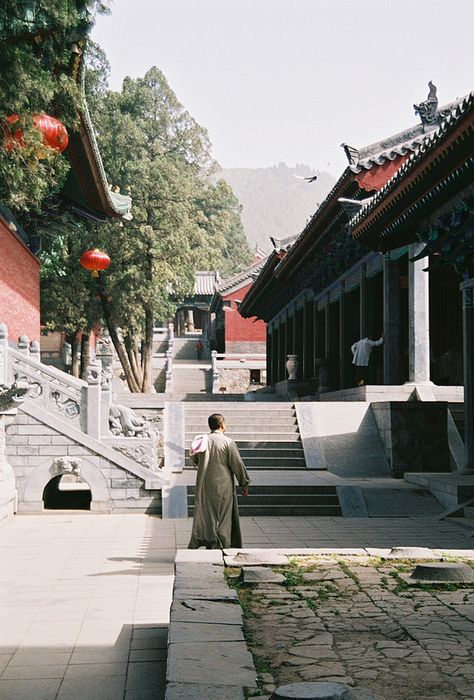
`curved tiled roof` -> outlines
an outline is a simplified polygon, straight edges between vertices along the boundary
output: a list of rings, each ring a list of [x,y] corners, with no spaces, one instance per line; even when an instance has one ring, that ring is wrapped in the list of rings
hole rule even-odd
[[[390,179],[367,203],[350,221],[350,227],[354,229],[361,224],[364,220],[376,207],[415,167],[443,138],[459,121],[468,111],[474,107],[474,90],[460,101],[456,103],[444,120],[436,128],[426,135],[422,142]]]
[[[195,271],[194,295],[209,296],[213,295],[219,282],[219,273],[216,271]]]
[[[71,133],[68,146],[65,153],[72,165],[72,170],[61,194],[86,215],[96,215],[100,218],[109,217],[122,217],[126,219],[132,219],[131,212],[132,201],[130,197],[110,190],[85,97],[84,86],[84,75],[85,71],[84,58],[85,40],[80,45],[79,53],[74,55],[72,67],[72,76],[77,83],[81,92],[81,105],[78,111],[79,123],[78,128]]]
[[[259,273],[264,266],[268,257],[267,255],[264,259],[259,260],[244,270],[218,284],[216,290],[218,292],[222,295],[228,291],[235,287],[241,286],[245,281],[253,279],[255,275]]]
[[[399,156],[404,156],[417,150],[431,133],[438,129],[440,121],[429,124],[418,124],[360,149],[351,148],[344,144],[343,145],[350,161],[349,166],[353,173],[359,173],[363,170],[369,170],[373,167],[383,165],[387,160],[392,161]],[[440,108],[438,112],[439,119],[454,111],[464,98],[460,98]]]

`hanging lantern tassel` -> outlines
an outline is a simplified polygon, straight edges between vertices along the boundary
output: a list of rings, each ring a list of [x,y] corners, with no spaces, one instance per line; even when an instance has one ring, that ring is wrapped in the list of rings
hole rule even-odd
[[[92,249],[83,253],[80,259],[81,266],[91,272],[92,277],[97,278],[99,277],[99,271],[105,270],[109,267],[111,260],[107,254],[97,249]]]

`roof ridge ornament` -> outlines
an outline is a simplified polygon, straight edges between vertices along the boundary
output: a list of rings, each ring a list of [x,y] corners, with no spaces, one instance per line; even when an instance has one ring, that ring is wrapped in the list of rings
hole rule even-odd
[[[429,89],[429,93],[426,100],[418,104],[413,105],[416,114],[420,116],[424,132],[426,126],[430,126],[438,123],[449,115],[449,110],[438,111],[437,87],[430,80],[428,84]]]
[[[341,146],[344,150],[346,156],[350,165],[357,164],[360,158],[359,150],[343,142]]]

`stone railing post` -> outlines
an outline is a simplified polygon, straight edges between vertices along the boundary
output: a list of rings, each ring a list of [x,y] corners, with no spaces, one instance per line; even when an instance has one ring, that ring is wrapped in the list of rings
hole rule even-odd
[[[0,385],[4,385],[8,383],[9,377],[8,364],[9,366],[9,354],[8,335],[8,331],[7,327],[3,322],[0,325]]]
[[[28,336],[24,335],[20,335],[18,339],[18,351],[25,355],[25,356],[29,357],[30,352],[29,345],[29,340]]]
[[[102,338],[97,342],[96,349],[96,358],[101,367],[101,380],[100,425],[100,436],[110,436],[109,420],[110,408],[112,401],[113,356],[112,344],[110,338]]]
[[[166,353],[166,358],[165,375],[166,379],[165,384],[165,394],[171,394],[173,390],[173,368],[172,355],[172,351],[170,348]]]
[[[211,353],[212,375],[212,394],[219,394],[219,371],[217,363],[217,351],[212,349]]]
[[[29,348],[29,352],[31,359],[36,360],[34,361],[41,362],[40,347],[39,341],[35,340],[30,342]]]
[[[95,359],[90,362],[87,371],[87,396],[86,419],[86,431],[89,436],[100,439],[101,403],[101,363]]]

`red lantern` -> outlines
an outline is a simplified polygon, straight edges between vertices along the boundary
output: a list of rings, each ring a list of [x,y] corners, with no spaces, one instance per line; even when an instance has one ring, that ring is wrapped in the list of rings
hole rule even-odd
[[[33,119],[34,127],[38,129],[42,134],[43,138],[43,143],[50,148],[62,153],[68,145],[68,134],[65,126],[57,119],[43,113],[34,115]],[[5,136],[5,147],[8,151],[12,151],[16,146],[23,148],[25,145],[23,129],[17,129],[13,131],[4,126]],[[14,114],[7,117],[5,121],[9,125],[15,124],[19,119],[19,115]]]
[[[109,267],[111,260],[107,254],[97,249],[92,249],[83,253],[80,259],[80,263],[82,267],[90,271],[93,277],[99,277],[99,271],[105,270]]]
[[[34,116],[34,125],[42,133],[44,144],[61,153],[66,149],[69,140],[66,128],[60,120],[43,113]]]

